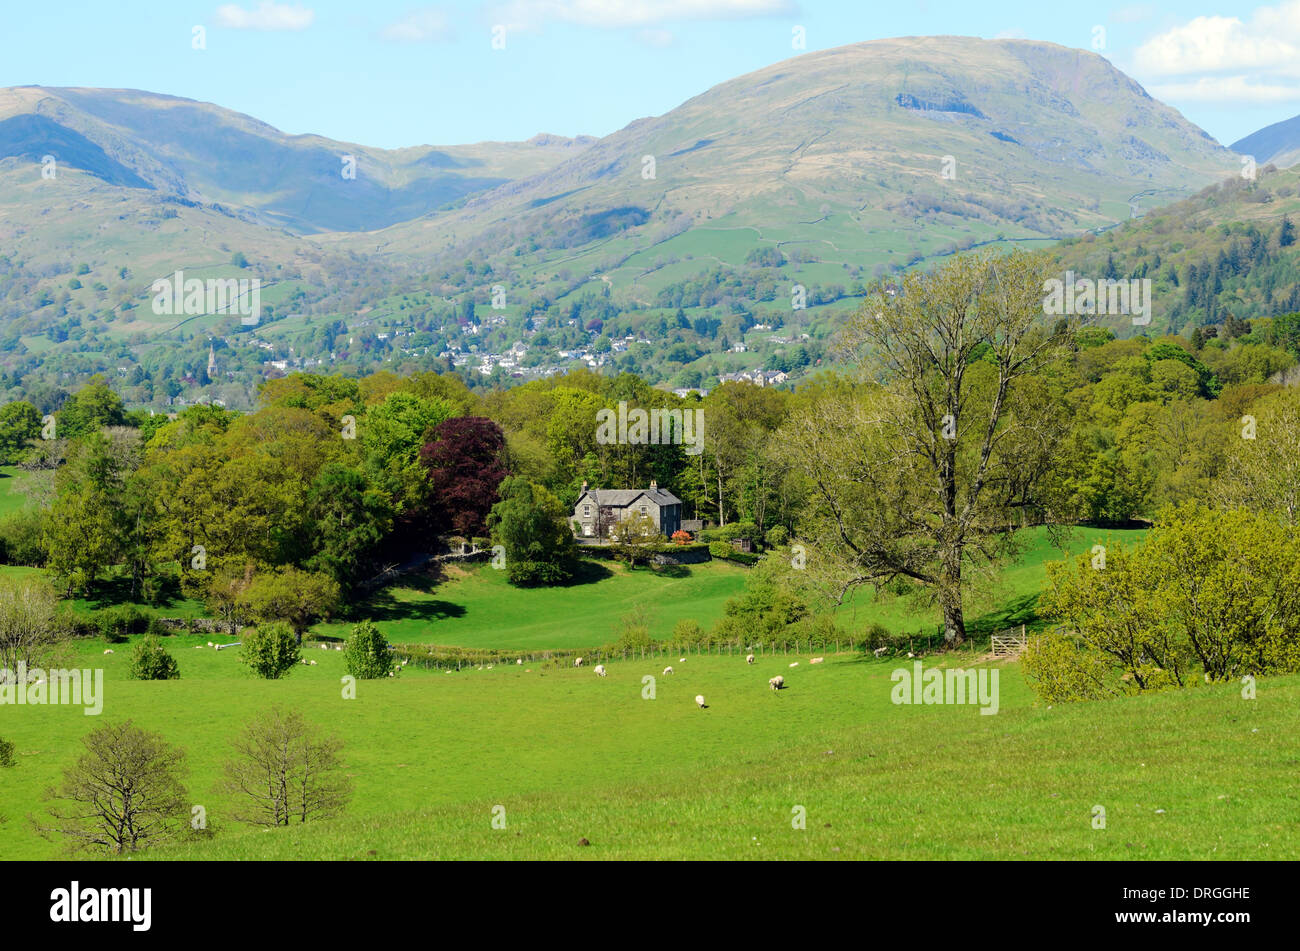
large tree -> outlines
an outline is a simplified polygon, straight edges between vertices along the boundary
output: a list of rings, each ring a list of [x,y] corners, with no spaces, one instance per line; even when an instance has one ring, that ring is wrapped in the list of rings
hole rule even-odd
[[[503,479],[509,474],[504,462],[505,438],[499,426],[491,420],[480,417],[458,417],[444,421],[433,429],[433,439],[422,448],[420,458],[427,471],[432,494],[431,517],[436,531],[451,531],[467,538],[487,535],[486,519],[498,499],[497,490]]]
[[[1062,355],[1071,337],[1069,325],[1045,326],[1043,308],[1044,265],[1026,252],[1006,255],[976,254],[955,258],[932,273],[911,272],[896,286],[877,285],[844,329],[840,345],[862,374],[858,381],[825,391],[825,397],[794,412],[781,441],[790,460],[806,473],[812,502],[806,532],[824,562],[837,569],[839,598],[859,584],[882,586],[899,580],[928,590],[941,608],[946,643],[958,645],[966,636],[963,596],[969,568],[1010,553],[1013,525],[1047,515],[1046,477],[1068,420],[1043,372]]]

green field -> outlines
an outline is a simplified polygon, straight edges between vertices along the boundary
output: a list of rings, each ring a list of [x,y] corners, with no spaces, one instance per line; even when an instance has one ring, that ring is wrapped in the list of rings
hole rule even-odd
[[[1001,667],[999,713],[985,717],[973,706],[894,706],[890,672],[909,661],[838,655],[812,667],[805,657],[765,656],[751,668],[738,656],[669,658],[677,673],[662,676],[663,659],[611,663],[607,679],[584,669],[510,665],[445,674],[408,668],[398,678],[360,683],[356,700],[341,699],[342,654],[307,650],[319,666],[298,668],[283,682],[258,681],[241,669],[236,651],[195,650],[199,637],[169,638],[184,678],[174,683],[140,683],[125,679],[126,648],[104,657],[100,645],[86,643],[83,663],[106,668],[104,721],[130,718],[187,749],[192,802],[204,806],[217,834],[212,841],[178,844],[153,853],[157,858],[1167,858],[1300,858],[1300,790],[1296,786],[1295,711],[1300,700],[1300,677],[1264,678],[1255,701],[1242,700],[1237,686],[1208,687],[1112,701],[1050,707],[1034,703],[1014,664]],[[275,702],[293,707],[341,736],[357,792],[346,817],[301,828],[261,832],[222,819],[230,804],[213,791],[233,735],[247,718]],[[68,707],[6,707],[0,725],[17,747],[18,766],[5,771],[0,853],[11,858],[53,857],[59,848],[31,834],[23,817],[40,809],[39,795],[77,755],[79,738],[98,721]],[[644,675],[657,676],[657,698],[641,699]],[[765,684],[775,672],[786,675],[788,689],[774,694]],[[791,828],[793,807],[806,807],[806,830]],[[492,829],[491,810],[504,805],[507,829]],[[1096,804],[1107,810],[1107,829],[1091,828]]]
[[[716,561],[668,572],[645,569],[630,570],[618,563],[584,561],[584,576],[594,580],[565,586],[524,591],[510,587],[503,572],[481,564],[465,571],[451,567],[448,581],[387,588],[359,606],[359,614],[371,618],[394,643],[433,643],[466,647],[555,648],[599,646],[616,640],[618,621],[635,607],[645,604],[651,612],[651,637],[665,639],[678,620],[691,617],[707,627],[722,616],[724,603],[741,592],[747,568]],[[346,637],[350,623],[319,623],[312,631],[322,636]]]

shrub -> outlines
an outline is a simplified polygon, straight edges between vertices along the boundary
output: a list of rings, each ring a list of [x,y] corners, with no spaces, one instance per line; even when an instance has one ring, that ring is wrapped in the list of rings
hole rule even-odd
[[[126,641],[130,635],[141,633],[145,631],[150,620],[149,616],[139,609],[131,605],[121,605],[97,612],[95,619],[100,634],[110,643],[121,643]]]
[[[1120,692],[1115,685],[1115,672],[1104,656],[1096,652],[1081,649],[1076,639],[1057,631],[1030,637],[1021,659],[1022,671],[1038,698],[1048,703],[1059,703],[1078,700],[1097,699]]]
[[[371,621],[365,620],[354,626],[345,646],[345,662],[348,672],[359,679],[375,679],[386,677],[393,668],[396,661],[396,657],[386,638]]]
[[[15,761],[14,755],[15,749],[14,744],[10,741],[0,738],[0,768],[5,768],[15,766]]]
[[[711,556],[715,558],[724,559],[729,559],[733,552],[731,545],[729,543],[721,541],[711,541],[708,546]]]
[[[680,529],[672,533],[671,539],[675,544],[684,545],[691,541],[691,537],[690,533]]]
[[[131,659],[130,671],[132,678],[140,680],[164,680],[179,679],[180,675],[176,661],[162,646],[157,636],[148,635],[136,644]]]
[[[266,679],[278,679],[292,669],[300,659],[301,649],[293,629],[286,622],[273,622],[260,627],[247,629],[242,632],[241,658],[256,674]]]
[[[789,532],[783,525],[777,525],[768,530],[764,537],[766,543],[768,547],[783,547],[789,540]]]
[[[690,619],[682,619],[675,624],[672,635],[672,645],[683,648],[703,643],[707,637],[706,632],[697,621]]]

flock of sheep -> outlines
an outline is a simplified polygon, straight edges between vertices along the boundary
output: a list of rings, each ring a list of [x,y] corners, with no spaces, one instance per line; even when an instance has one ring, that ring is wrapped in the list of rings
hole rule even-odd
[[[785,678],[780,674],[769,679],[768,683],[770,690],[777,691],[785,689]],[[603,677],[607,676],[607,670],[604,664],[597,664],[592,671],[598,676]],[[703,695],[697,695],[694,700],[700,709],[705,709],[707,705]],[[580,656],[575,658],[574,663],[575,669],[584,666],[585,658]],[[747,665],[753,665],[756,659],[754,654],[750,653],[746,657]],[[666,666],[663,671],[664,676],[673,675],[674,671],[673,666]],[[818,664],[824,662],[824,657],[816,657],[809,660],[809,664]],[[797,667],[799,662],[790,663],[791,668]],[[679,662],[683,664],[687,658],[683,657]]]

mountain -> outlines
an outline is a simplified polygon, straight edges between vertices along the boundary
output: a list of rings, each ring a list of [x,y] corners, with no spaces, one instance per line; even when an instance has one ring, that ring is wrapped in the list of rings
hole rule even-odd
[[[35,162],[51,153],[64,165],[87,172],[109,185],[158,191],[184,200],[238,209],[259,223],[303,233],[374,230],[426,213],[502,183],[541,171],[582,149],[590,140],[540,136],[529,142],[382,150],[311,135],[288,135],[256,119],[206,103],[134,90],[20,87],[0,91],[0,157]]]
[[[206,103],[132,90],[16,88],[0,90],[0,367],[11,396],[40,379],[75,380],[105,370],[126,378],[133,401],[214,395],[206,378],[208,339],[217,341],[223,398],[242,402],[272,366],[342,368],[479,366],[492,380],[553,371],[577,361],[690,386],[754,366],[814,365],[843,313],[871,279],[976,245],[1023,243],[1045,247],[1064,237],[1113,227],[1139,209],[1175,200],[1238,171],[1238,159],[1096,54],[1039,42],[910,36],[803,55],[716,86],[661,116],[638,119],[603,139],[539,135],[526,142],[381,150],[311,135],[288,135],[256,119]],[[264,320],[251,330],[226,313],[175,318],[150,312],[150,285],[180,268],[190,277],[261,277]],[[808,308],[791,310],[802,286]],[[52,154],[58,174],[41,174]],[[356,178],[341,174],[355,157]]]
[[[1253,156],[1258,166],[1273,164],[1280,168],[1290,167],[1300,161],[1300,115],[1270,125],[1247,136],[1232,144],[1231,149],[1238,154]]]
[[[611,277],[615,287],[634,284],[672,257],[701,251],[736,265],[753,249],[804,249],[833,264],[905,264],[949,246],[995,239],[1050,240],[1130,217],[1130,202],[1158,205],[1232,173],[1236,158],[1096,54],[1038,42],[957,37],[913,37],[868,42],[804,55],[721,84],[660,117],[640,119],[545,172],[474,195],[459,208],[395,226],[375,237],[384,250],[463,253],[466,248],[540,245],[538,253],[514,264],[536,263],[599,244],[601,263],[615,259],[628,271]]]

